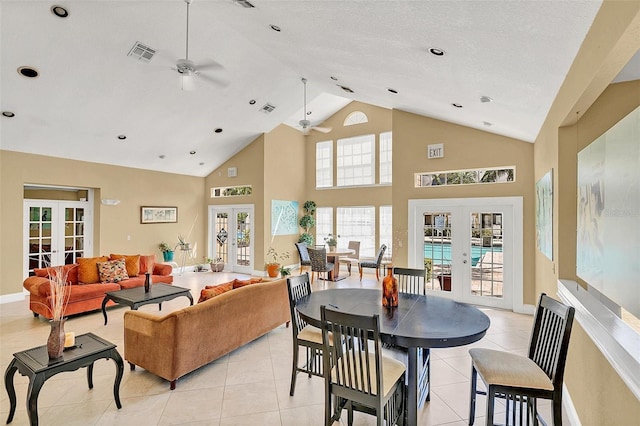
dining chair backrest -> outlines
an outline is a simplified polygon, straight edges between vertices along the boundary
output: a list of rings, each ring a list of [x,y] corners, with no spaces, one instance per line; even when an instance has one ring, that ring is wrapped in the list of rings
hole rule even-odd
[[[383,258],[383,257],[387,247],[384,243],[380,247],[376,256],[376,263],[379,268]]]
[[[327,253],[326,249],[323,245],[321,248],[308,248],[309,253],[311,262],[311,270],[317,272],[326,272],[331,269],[332,269],[333,265],[332,264],[330,268],[327,259]]]
[[[536,310],[530,343],[528,357],[536,363],[547,375],[552,380],[555,389],[562,389],[564,371],[575,309],[549,297],[542,293]]]
[[[299,254],[301,265],[310,265],[311,263],[309,254],[308,249],[305,243],[299,242],[295,244]]]
[[[418,269],[394,267],[392,272],[398,281],[398,291],[404,293],[410,293],[424,295],[425,293],[425,269]]]
[[[359,259],[360,241],[349,241],[348,245],[348,249],[350,249],[354,251],[355,252],[346,256],[349,259]]]
[[[294,330],[294,338],[296,337],[298,332],[304,328],[307,324],[302,318],[296,308],[297,302],[302,298],[310,294],[311,294],[311,286],[308,272],[298,276],[291,276],[287,277],[287,283],[291,316]]]

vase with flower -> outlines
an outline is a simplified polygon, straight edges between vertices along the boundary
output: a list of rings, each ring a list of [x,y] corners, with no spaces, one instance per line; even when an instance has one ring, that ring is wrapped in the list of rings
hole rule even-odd
[[[337,238],[341,237],[339,236],[341,235],[336,235],[335,238],[331,233],[326,237],[324,239],[325,243],[329,246],[329,251],[335,251],[335,250],[337,246]]]
[[[51,328],[47,343],[47,350],[50,361],[61,359],[65,345],[65,334],[64,325],[66,321],[64,317],[65,309],[68,303],[70,295],[68,284],[68,276],[70,269],[68,266],[58,266],[54,267],[47,267],[49,280],[51,307],[49,307],[51,314],[50,326]]]

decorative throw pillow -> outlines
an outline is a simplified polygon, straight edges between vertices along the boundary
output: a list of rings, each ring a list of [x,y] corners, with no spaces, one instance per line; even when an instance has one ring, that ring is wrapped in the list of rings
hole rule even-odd
[[[97,266],[98,268],[100,278],[100,282],[105,283],[117,283],[121,281],[129,278],[126,268],[126,261],[122,259],[103,262],[98,262]]]
[[[140,255],[130,255],[110,254],[110,260],[124,259],[128,277],[135,277],[140,274],[140,270],[139,265]]]
[[[98,262],[105,262],[109,260],[109,258],[105,256],[101,257],[87,258],[76,258],[79,265],[78,270],[78,281],[85,284],[89,284],[96,283],[100,282],[98,270],[97,265]]]
[[[249,285],[262,282],[262,278],[249,278],[251,279],[244,280],[234,279],[233,284],[233,288],[235,289]]]
[[[153,273],[154,267],[156,262],[155,261],[155,255],[140,255],[139,268],[140,273],[143,274],[147,272],[149,272]]]
[[[198,303],[208,300],[216,296],[224,293],[233,289],[233,282],[226,283],[214,286],[206,286],[201,292],[200,299],[199,297]]]

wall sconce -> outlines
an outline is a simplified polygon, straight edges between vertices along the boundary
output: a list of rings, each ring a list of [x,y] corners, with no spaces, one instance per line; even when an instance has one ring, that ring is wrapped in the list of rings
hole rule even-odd
[[[102,205],[118,205],[120,202],[120,200],[116,199],[102,199],[101,202]]]

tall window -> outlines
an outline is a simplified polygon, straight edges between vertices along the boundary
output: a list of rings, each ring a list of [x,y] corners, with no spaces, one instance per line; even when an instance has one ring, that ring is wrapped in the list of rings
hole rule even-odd
[[[392,251],[393,246],[392,245],[393,242],[392,237],[392,206],[380,206],[379,211],[379,231],[380,245],[384,244],[387,246],[387,250],[385,252],[385,257],[391,258],[393,254]]]
[[[333,187],[333,141],[325,141],[316,143],[316,188]]]
[[[324,244],[324,238],[328,236],[329,233],[333,234],[333,207],[318,207],[316,210],[316,244],[320,245]]]
[[[380,134],[379,155],[380,170],[379,183],[382,184],[390,184],[392,181],[392,132],[385,132]]]
[[[374,184],[375,168],[375,135],[372,134],[337,140],[337,186],[369,185]]]
[[[376,232],[375,221],[375,207],[337,207],[337,234],[340,235],[340,245],[346,246],[347,242],[351,240],[360,241],[360,257],[373,257],[377,249],[375,245],[375,236]]]

